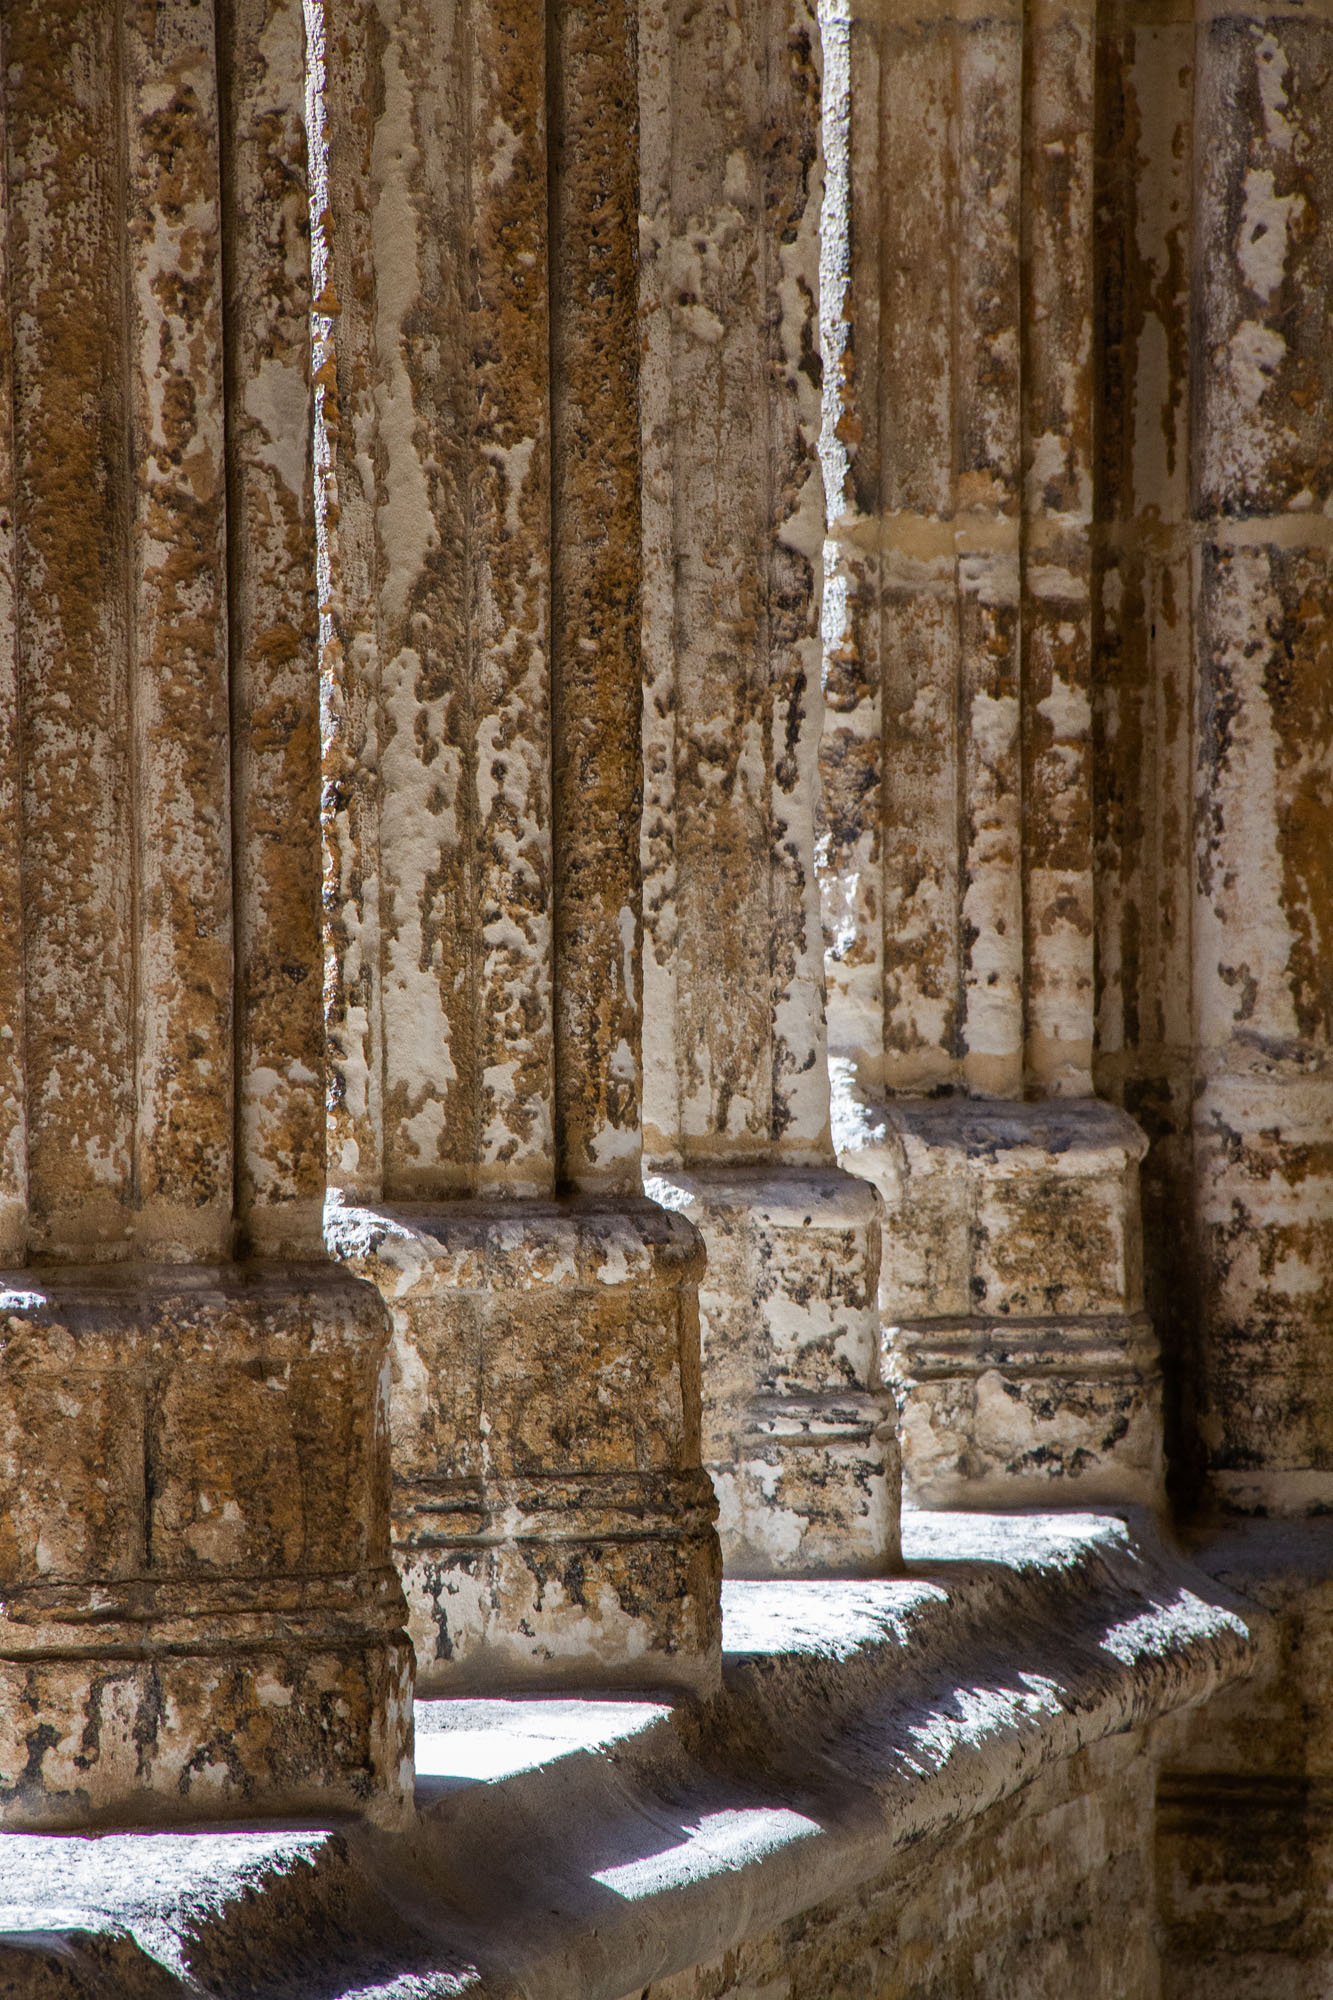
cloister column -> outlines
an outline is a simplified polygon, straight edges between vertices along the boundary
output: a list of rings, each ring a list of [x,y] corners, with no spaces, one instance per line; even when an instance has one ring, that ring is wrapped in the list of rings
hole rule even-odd
[[[735,1574],[883,1573],[897,1562],[898,1472],[893,1399],[880,1382],[878,1329],[879,1205],[872,1188],[837,1169],[830,1139],[814,821],[819,723],[819,629],[823,503],[819,471],[818,236],[820,191],[818,22],[806,0],[784,6],[648,5],[640,11],[644,240],[645,730],[645,1127],[656,1195],[697,1222],[709,1250],[702,1295],[704,1451],[718,1494],[724,1563]]]
[[[1333,257],[1328,228],[1333,158],[1327,75],[1333,40],[1328,19],[1229,8],[1198,25],[1195,136],[1199,318],[1193,480],[1196,679],[1194,972],[1197,1049],[1193,1128],[1201,1273],[1197,1422],[1210,1490],[1224,1505],[1261,1513],[1325,1512],[1333,1498],[1333,1400],[1326,1354],[1333,1259],[1333,975],[1333,594],[1327,312]]]
[[[280,1812],[401,1811],[410,1777],[410,1658],[387,1538],[386,1318],[374,1293],[326,1262],[317,1230],[322,1180],[316,739],[301,28],[299,10],[278,0],[240,0],[221,15],[185,0],[125,11],[78,0],[14,0],[0,20],[2,94],[0,438],[0,858],[5,1270],[0,1293],[0,1824],[24,1826]]]
[[[423,1691],[580,1681],[707,1686],[719,1667],[718,1558],[712,1493],[700,1462],[697,1289],[703,1250],[691,1224],[643,1198],[641,1177],[640,648],[637,133],[633,10],[618,0],[512,8],[493,0],[313,6],[312,118],[318,133],[316,449],[320,546],[328,1024],[334,1056],[328,1236],[337,1253],[379,1285],[393,1316],[394,1531]]]
[[[1094,22],[1090,7],[1054,0],[1023,8],[851,8],[826,0],[825,136],[831,184],[825,245],[825,459],[830,494],[820,856],[827,952],[834,1136],[841,1164],[877,1185],[886,1205],[880,1295],[891,1362],[902,1396],[905,1490],[931,1505],[1154,1498],[1161,1473],[1156,1348],[1142,1306],[1138,1126],[1092,1094],[1094,889],[1092,823]]]
[[[1329,25],[1293,8],[1260,15],[1230,6],[1183,20],[1114,15],[1107,37],[1105,282],[1108,368],[1122,387],[1102,444],[1107,513],[1099,745],[1102,868],[1100,1077],[1152,1132],[1150,1261],[1174,1388],[1170,1437],[1183,1502],[1274,1514],[1324,1508],[1333,1471],[1323,1357],[1333,1220],[1326,1152],[1330,1117],[1326,867],[1333,812],[1333,726],[1329,704],[1328,241],[1322,221],[1333,158],[1324,81]]]

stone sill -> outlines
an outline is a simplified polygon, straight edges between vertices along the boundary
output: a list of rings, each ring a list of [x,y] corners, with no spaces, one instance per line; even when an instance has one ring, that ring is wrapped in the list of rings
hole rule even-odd
[[[725,1587],[725,1687],[708,1703],[589,1698],[419,1702],[417,1824],[400,1836],[352,1825],[79,1836],[0,1835],[0,1982],[23,1994],[124,1996],[128,2000],[254,1992],[412,2000],[463,1993],[487,2000],[617,2000],[884,1873],[901,1849],[960,1825],[1087,1744],[1200,1701],[1252,1668],[1256,1640],[1224,1591],[1160,1542],[1147,1515],[905,1515],[906,1578],[855,1582],[729,1582]]]

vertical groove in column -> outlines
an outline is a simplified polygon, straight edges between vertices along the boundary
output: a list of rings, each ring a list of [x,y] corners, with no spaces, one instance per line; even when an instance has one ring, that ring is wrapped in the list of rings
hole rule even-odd
[[[814,815],[821,725],[820,624],[825,508],[818,445],[821,399],[818,310],[820,200],[822,185],[818,27],[814,0],[789,0],[783,9],[763,12],[767,35],[761,236],[767,330],[766,641],[772,751],[769,840],[771,1065],[769,1145],[781,1156],[807,1163],[828,1159],[831,1151],[821,919],[814,859]]]
[[[767,551],[770,528],[769,380],[765,310],[766,260],[762,243],[769,148],[782,140],[766,123],[767,26],[762,8],[749,3],[732,10],[676,4],[670,11],[670,132],[666,163],[670,400],[664,445],[671,460],[671,515],[665,526],[672,592],[664,643],[674,661],[675,1043],[681,1150],[685,1158],[763,1156],[772,1141],[773,1085],[771,852],[773,743]]]
[[[475,1173],[478,1189],[530,1194],[550,1193],[555,1171],[551,717],[551,341],[547,194],[546,31],[542,11],[474,0],[469,74],[471,211],[468,405],[470,664],[475,802],[473,901],[469,919],[476,935],[475,1048],[478,1127]],[[631,155],[637,134],[630,128],[617,141]],[[626,418],[637,425],[633,394]],[[623,838],[638,839],[632,818]]]
[[[1094,1078],[1099,1095],[1121,1104],[1139,1120],[1152,1142],[1142,1170],[1147,1306],[1163,1347],[1168,1459],[1178,1491],[1199,1451],[1197,1426],[1183,1410],[1191,1389],[1196,1291],[1191,1144],[1194,1075],[1192,985],[1193,618],[1189,516],[1194,25],[1187,15],[1150,18],[1136,4],[1114,0],[1099,8],[1096,90],[1096,517],[1098,524],[1092,624],[1097,985]]]
[[[969,843],[963,757],[972,721],[960,693],[964,633],[960,605],[968,580],[959,545],[989,547],[997,536],[974,533],[983,494],[959,486],[958,408],[967,356],[960,346],[962,259],[952,246],[961,228],[965,156],[974,139],[963,110],[986,132],[1000,23],[962,24],[947,14],[912,21],[852,24],[852,304],[855,373],[846,430],[858,503],[871,517],[839,544],[849,575],[851,654],[866,654],[871,688],[878,686],[881,735],[874,736],[872,694],[843,666],[831,680],[829,696],[862,716],[861,748],[832,798],[842,818],[858,814],[857,782],[879,798],[881,911],[844,912],[845,939],[834,936],[835,961],[866,963],[855,975],[857,1014],[868,1023],[882,1010],[881,1054],[868,1077],[909,1093],[961,1080],[967,1051],[966,947],[961,918]],[[982,37],[981,57],[968,66],[968,36]],[[876,146],[857,132],[874,114]],[[967,95],[963,84],[977,67],[982,75]],[[878,607],[876,621],[859,604],[864,598]],[[871,985],[875,965],[883,964],[878,992]],[[874,77],[868,41],[877,36]]]
[[[670,0],[643,0],[638,23],[641,184],[641,257],[640,261],[643,579],[642,592],[644,801],[639,852],[643,882],[643,1133],[645,1153],[654,1161],[680,1165],[681,1096],[678,1054],[680,872],[676,839],[678,726],[676,678],[675,401],[673,390],[673,213],[671,190],[676,101],[676,11]]]
[[[375,117],[371,5],[365,0],[332,6],[322,0],[304,0],[307,38],[307,123],[311,207],[313,438],[321,704],[321,796],[324,1012],[329,1080],[327,1140],[329,1181],[349,1195],[375,1199],[383,1185],[382,1130],[383,1046],[379,968],[378,756],[379,752],[375,425],[374,280],[370,196]]]
[[[228,483],[228,541],[236,977],[237,1207],[244,1242],[258,1251],[295,1251],[319,1244],[324,1176],[324,1074],[320,930],[318,686],[313,511],[309,449],[311,418],[309,241],[304,113],[304,31],[301,0],[224,0],[218,12],[222,89]]]
[[[904,204],[895,204],[883,230],[879,221],[881,158],[887,108],[881,102],[883,79],[892,66],[881,57],[885,28],[877,20],[851,19],[837,0],[823,0],[820,11],[822,54],[821,124],[825,174],[820,250],[822,385],[821,453],[829,523],[822,608],[822,711],[818,851],[825,957],[829,1046],[835,1056],[853,1058],[877,1081],[885,1047],[885,796],[882,601],[878,519],[883,468],[879,430],[882,334],[879,312],[887,234]]]
[[[1023,1032],[1019,558],[1021,494],[1021,240],[1023,23],[1021,12],[998,11],[989,18],[959,24],[959,175],[955,446],[961,757],[960,957],[962,966],[963,1076],[972,1091],[1001,1096],[1019,1095],[1022,1082]]]
[[[114,13],[92,0],[33,0],[7,8],[4,82],[11,166],[11,277],[21,308],[15,319],[16,566],[19,579],[18,644],[21,695],[23,872],[29,1182],[33,1248],[54,1255],[114,1255],[126,1251],[134,1117],[131,823],[125,605],[124,291],[116,31]]]
[[[1029,12],[1024,147],[1025,296],[1021,332],[1023,353],[1022,762],[1025,1085],[1038,1096],[1090,1093],[1093,1019],[1093,894],[1091,852],[1091,585],[1093,344],[1092,183],[1094,24],[1090,0],[1035,0]]]
[[[5,100],[0,94],[0,942],[0,1161],[0,1263],[23,1263],[27,1241],[27,1132],[26,1128],[24,964],[20,819],[21,793],[17,578],[15,559],[16,503],[13,355],[15,299],[11,285],[9,240],[12,167]],[[9,29],[0,20],[0,78],[8,61]]]
[[[384,1193],[401,1199],[471,1189],[477,1147],[476,924],[471,845],[476,813],[469,656],[468,493],[471,410],[468,318],[470,6],[448,9],[431,0],[381,0],[376,12],[376,116],[371,154],[376,449],[375,533],[378,553],[380,685],[379,828],[381,990],[384,1031]]]
[[[218,102],[212,6],[195,3],[128,10],[123,31],[127,151],[130,432],[134,487],[131,551],[133,709],[139,890],[138,1071],[136,1159],[140,1249],[152,1257],[208,1259],[230,1255],[234,1154],[231,887]]]
[[[552,457],[552,713],[555,882],[556,1128],[560,1179],[577,1188],[632,1189],[640,1183],[641,918],[638,843],[641,785],[640,518],[639,514],[637,97],[633,15],[625,0],[552,0],[549,51]]]

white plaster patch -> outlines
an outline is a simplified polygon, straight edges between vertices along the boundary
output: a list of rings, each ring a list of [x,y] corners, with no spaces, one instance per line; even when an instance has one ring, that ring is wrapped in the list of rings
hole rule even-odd
[[[1306,205],[1301,194],[1276,195],[1272,170],[1252,169],[1246,173],[1244,206],[1235,253],[1247,286],[1267,305],[1283,280],[1290,232]]]

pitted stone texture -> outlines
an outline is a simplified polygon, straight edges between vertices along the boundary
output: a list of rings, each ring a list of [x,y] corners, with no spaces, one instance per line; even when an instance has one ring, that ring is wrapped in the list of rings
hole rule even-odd
[[[0,1297],[0,1579],[0,1823],[19,1826],[341,1809],[401,1812],[410,1760],[410,1657],[389,1553],[383,1311],[373,1293],[326,1266],[51,1269],[6,1274]]]
[[[640,9],[639,50],[643,227],[644,709],[645,1144],[651,1158],[679,1165],[721,1160],[829,1162],[822,973],[814,850],[820,705],[818,687],[823,499],[818,460],[819,37],[813,0],[728,4],[655,0]]]
[[[1104,616],[1097,674],[1099,929],[1098,1087],[1140,1117],[1155,1142],[1146,1165],[1150,1304],[1174,1367],[1172,1461],[1187,1503],[1297,1512],[1329,1504],[1332,1429],[1321,1301],[1328,1287],[1333,1190],[1324,1155],[1329,1065],[1327,856],[1333,800],[1329,689],[1329,349],[1323,333],[1331,254],[1323,217],[1333,179],[1333,128],[1327,104],[1328,20],[1293,8],[1269,16],[1232,8],[1200,20],[1126,18],[1103,30],[1100,155],[1107,163],[1100,221],[1106,379],[1099,474],[1108,520],[1098,595]]]
[[[911,1494],[922,1507],[1159,1503],[1163,1478],[1159,1351],[1150,1320],[1142,1314],[1123,1318],[899,1323],[889,1328],[886,1363],[902,1400],[902,1454]]]
[[[315,1253],[319,1248],[324,1176],[325,1076],[320,935],[319,702],[311,428],[309,189],[304,111],[305,53],[302,0],[241,0],[230,10],[221,127],[224,183],[230,182],[223,343],[229,361],[227,423],[231,473],[227,512],[227,548],[232,581],[228,609],[233,700],[232,811],[236,856],[233,881],[237,993],[237,1210],[247,1249],[264,1255]]]
[[[712,1494],[700,1465],[697,1289],[703,1252],[692,1225],[650,1202],[583,1198],[564,1203],[330,1208],[326,1231],[335,1254],[379,1285],[394,1324],[391,1403],[395,1555],[404,1579],[422,1691],[441,1693],[475,1685],[629,1684],[707,1688],[717,1673],[719,1565]]]
[[[895,1402],[880,1380],[877,1291],[881,1206],[872,1188],[834,1169],[699,1169],[651,1176],[650,1190],[663,1203],[688,1215],[703,1236],[708,1262],[699,1293],[703,1379],[703,1453],[720,1501],[719,1530],[726,1572],[738,1576],[886,1574],[897,1565],[898,1472]]]
[[[835,1095],[835,1126],[845,1167],[872,1180],[885,1204],[880,1294],[888,1373],[901,1397],[904,1478],[910,1494],[929,1505],[1019,1504],[1020,1496],[1152,1503],[1161,1493],[1160,1386],[1156,1344],[1143,1310],[1138,1168],[1147,1140],[1123,1112],[1092,1099],[1028,1104],[960,1099],[871,1101],[841,1069]]]
[[[905,1093],[950,1085],[980,1094],[1078,1096],[1089,1091],[1094,997],[1091,752],[1093,321],[1093,17],[1087,6],[1045,0],[1035,8],[939,9],[900,18],[884,7],[825,7],[832,186],[825,216],[823,323],[828,361],[822,447],[830,495],[820,870],[829,958],[829,1046],[861,1063],[867,1079]]]

